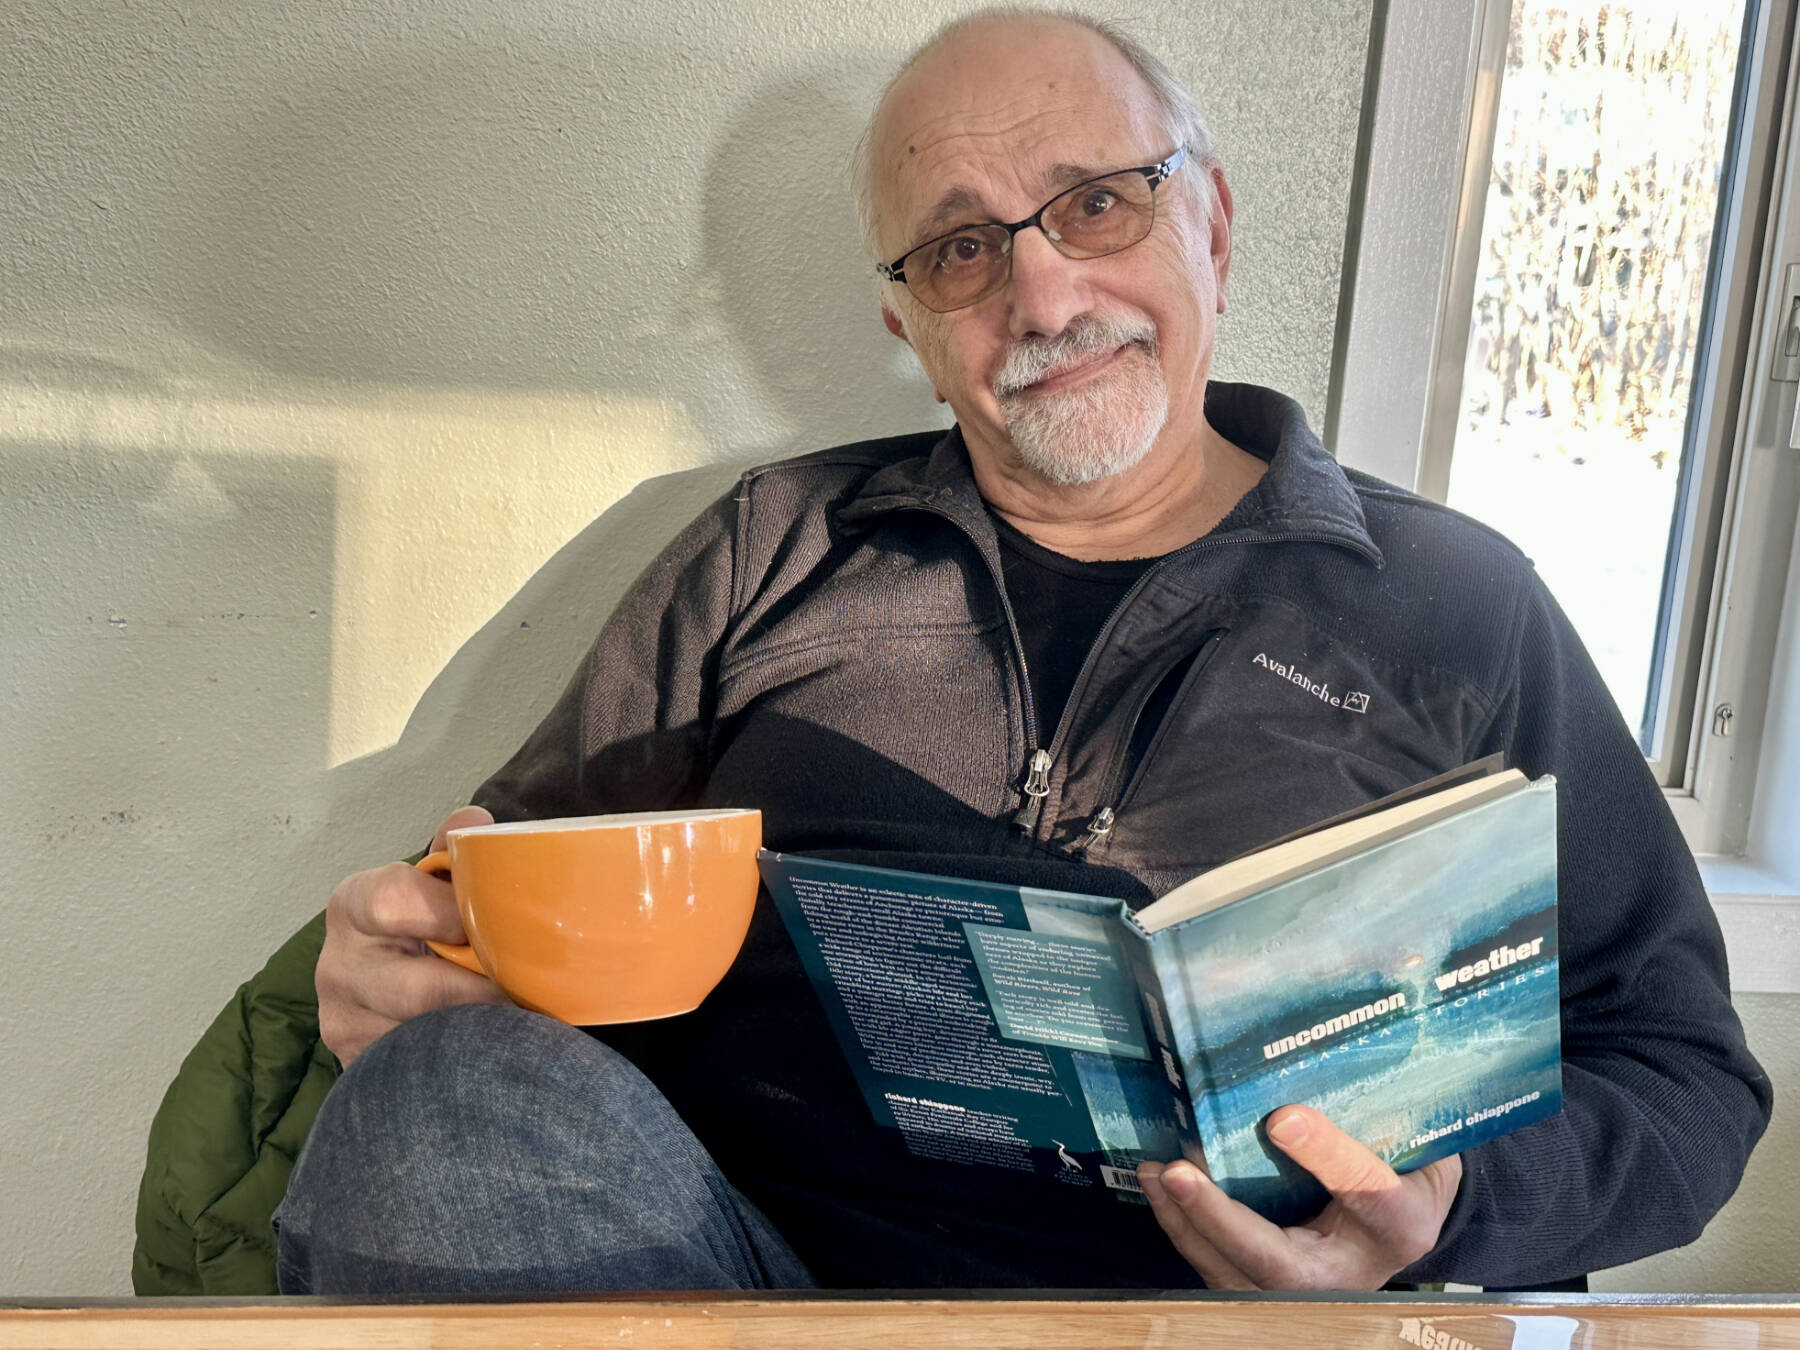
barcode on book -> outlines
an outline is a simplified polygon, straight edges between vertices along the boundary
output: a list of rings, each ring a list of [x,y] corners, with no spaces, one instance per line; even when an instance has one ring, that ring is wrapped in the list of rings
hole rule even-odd
[[[1104,1183],[1109,1188],[1142,1193],[1142,1186],[1135,1172],[1128,1170],[1101,1165],[1099,1169]]]

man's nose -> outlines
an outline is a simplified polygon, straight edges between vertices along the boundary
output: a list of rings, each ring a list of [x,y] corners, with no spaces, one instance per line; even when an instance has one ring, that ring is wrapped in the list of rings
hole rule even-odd
[[[1035,335],[1053,336],[1063,331],[1070,320],[1091,308],[1083,261],[1068,258],[1058,252],[1040,228],[1030,228],[1020,231],[1013,240],[1009,289],[1009,327],[1013,338]]]

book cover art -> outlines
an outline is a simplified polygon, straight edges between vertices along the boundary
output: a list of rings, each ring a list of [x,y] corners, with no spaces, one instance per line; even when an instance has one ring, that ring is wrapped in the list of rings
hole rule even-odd
[[[1260,1122],[1276,1107],[1292,1102],[1312,1104],[1402,1172],[1558,1112],[1561,1101],[1554,781],[1545,780],[1147,938],[1182,1070],[1193,1093],[1202,1145],[1211,1173],[1227,1193],[1284,1222],[1316,1212],[1325,1194],[1265,1139]]]

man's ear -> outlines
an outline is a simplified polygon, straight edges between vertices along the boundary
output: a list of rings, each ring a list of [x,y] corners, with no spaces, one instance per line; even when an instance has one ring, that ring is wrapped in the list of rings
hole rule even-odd
[[[912,344],[904,329],[903,321],[896,311],[884,302],[881,306],[881,313],[884,324],[890,333],[904,342],[910,347]]]
[[[884,324],[891,333],[911,348],[913,347],[911,340],[905,331],[903,321],[894,309],[884,303],[880,306]],[[934,386],[933,391],[937,402],[944,403],[948,400]]]
[[[1209,248],[1215,272],[1217,295],[1217,313],[1226,312],[1226,283],[1230,267],[1232,247],[1231,231],[1233,207],[1232,195],[1221,165],[1214,163],[1210,173],[1213,203],[1209,221],[1210,233]]]

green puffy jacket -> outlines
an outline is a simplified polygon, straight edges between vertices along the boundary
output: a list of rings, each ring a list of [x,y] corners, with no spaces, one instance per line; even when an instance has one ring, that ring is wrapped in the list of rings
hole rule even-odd
[[[322,913],[291,937],[256,976],[243,985],[184,1060],[153,1121],[138,1202],[132,1274],[134,1289],[141,1295],[245,1295],[277,1292],[275,1253],[270,1221],[312,1122],[341,1067],[319,1039],[314,971],[325,934]]]

